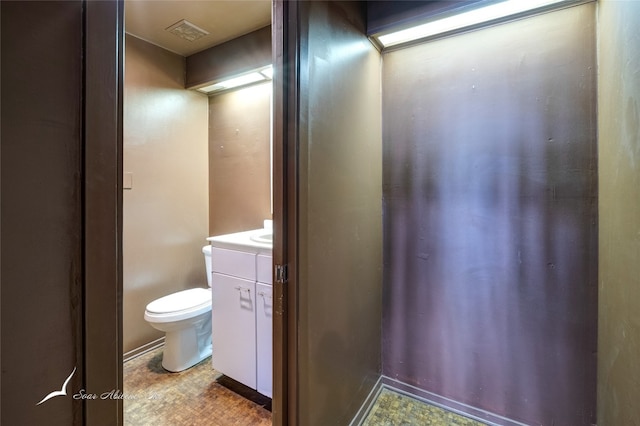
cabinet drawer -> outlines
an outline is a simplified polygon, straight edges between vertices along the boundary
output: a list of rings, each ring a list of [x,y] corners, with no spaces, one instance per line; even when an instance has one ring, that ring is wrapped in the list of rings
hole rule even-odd
[[[250,280],[256,280],[256,255],[252,253],[248,253],[239,251],[224,249],[212,247],[212,256],[211,260],[212,266],[212,271],[215,273],[220,273]]]
[[[264,255],[257,255],[257,281],[263,283],[272,284],[272,257]]]

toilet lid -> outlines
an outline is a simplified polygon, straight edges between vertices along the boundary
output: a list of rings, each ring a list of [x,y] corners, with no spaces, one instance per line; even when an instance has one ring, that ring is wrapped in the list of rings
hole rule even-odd
[[[206,306],[211,304],[211,293],[209,289],[199,288],[193,288],[168,295],[160,298],[148,304],[146,310],[151,313],[162,314],[177,312]]]

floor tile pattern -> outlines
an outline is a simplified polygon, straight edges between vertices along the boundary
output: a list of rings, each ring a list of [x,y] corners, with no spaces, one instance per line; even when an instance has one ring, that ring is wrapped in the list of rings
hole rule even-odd
[[[383,388],[372,408],[362,424],[362,426],[412,426],[416,425],[423,426],[482,426],[485,424],[453,413],[440,408],[390,390]]]
[[[177,373],[169,373],[161,367],[162,347],[129,361],[124,364],[124,384],[123,388],[124,426],[226,426],[271,425],[271,400],[246,387],[212,370],[210,357],[188,370]]]
[[[124,409],[124,426],[262,426],[271,425],[271,400],[213,370],[209,358],[188,370],[172,374],[161,367],[162,347],[124,363],[124,387],[122,392]],[[385,388],[381,392],[362,425],[368,426],[485,426],[479,422],[447,411]]]

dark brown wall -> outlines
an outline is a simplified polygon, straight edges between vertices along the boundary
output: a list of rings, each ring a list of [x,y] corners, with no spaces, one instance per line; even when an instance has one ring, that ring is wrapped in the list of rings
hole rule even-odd
[[[270,157],[270,118],[271,84],[265,83],[209,97],[209,232],[211,236],[259,228],[263,227],[263,220],[271,218]]]
[[[598,152],[599,160],[600,217],[599,304],[598,399],[598,426],[640,425],[640,369],[638,363],[640,348],[640,146],[640,52],[638,41],[640,22],[640,2],[599,1],[598,13],[599,31],[599,80],[598,122],[599,136]]]
[[[83,202],[84,250],[84,316],[83,321],[85,360],[85,374],[82,388],[95,392],[122,389],[122,146],[123,21],[124,3],[106,0],[85,2],[83,6],[85,19],[84,30],[84,70],[85,74],[84,95],[84,198]],[[122,401],[115,399],[86,401],[83,424],[94,426],[109,426],[122,423]]]
[[[597,287],[597,211],[595,5],[588,4],[388,53],[383,58],[383,93],[385,236],[385,272],[383,324],[383,374],[425,391],[527,424],[578,426],[595,423]]]
[[[243,73],[272,64],[271,47],[271,26],[263,28],[190,56],[186,60],[186,82],[185,87],[190,88],[201,86],[212,82],[219,81],[234,75]]]
[[[364,35],[364,11],[358,2],[300,2],[300,102],[298,254],[299,334],[299,425],[344,425],[350,422],[380,376],[380,334],[382,270],[381,135],[380,56]]]
[[[82,403],[69,397],[57,397],[35,406],[49,392],[59,389],[74,367],[79,367],[68,387],[69,391],[79,389],[83,374],[82,345],[82,212],[81,207],[82,185],[82,11],[83,5],[80,1],[15,2],[1,1],[2,101],[2,158],[1,163],[2,227],[2,315],[2,416],[0,422],[4,425],[61,425],[82,424]]]

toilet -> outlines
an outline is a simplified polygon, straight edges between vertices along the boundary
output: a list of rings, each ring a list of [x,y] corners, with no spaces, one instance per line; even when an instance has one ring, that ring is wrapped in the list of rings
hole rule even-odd
[[[212,354],[211,331],[211,315],[211,246],[207,245],[203,247],[202,251],[204,255],[209,288],[194,288],[181,291],[165,296],[153,301],[146,306],[144,317],[149,324],[156,329],[166,333],[162,364],[163,368],[171,372],[178,372],[190,368]]]

